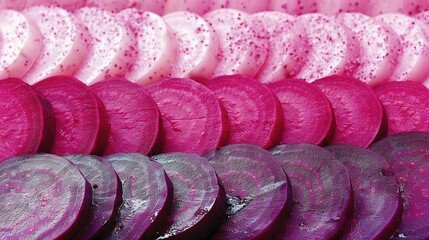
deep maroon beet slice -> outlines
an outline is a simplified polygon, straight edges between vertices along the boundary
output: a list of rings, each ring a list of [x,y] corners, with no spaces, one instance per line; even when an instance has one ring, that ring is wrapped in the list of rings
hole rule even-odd
[[[228,119],[230,123],[230,134],[228,144],[238,144],[243,143],[248,144],[252,144],[266,148],[272,147],[277,144],[281,136],[283,124],[283,119],[281,107],[277,99],[268,87],[252,78],[240,75],[231,75],[213,78],[204,84],[212,90],[226,109]]]
[[[221,107],[216,95],[205,86],[190,79],[170,78],[149,86],[149,91],[157,104],[161,114],[162,126],[160,143],[162,152],[184,152],[189,153],[204,154],[213,149],[222,145],[227,131],[227,120],[225,114],[221,112]]]
[[[153,159],[162,165],[173,185],[173,199],[172,208],[164,229],[160,230],[157,239],[181,239],[185,240],[198,239],[206,239],[218,229],[223,220],[226,213],[227,203],[224,189],[219,185],[219,181],[214,170],[206,159],[197,155],[182,153],[171,153],[154,156]]]
[[[161,165],[153,161],[148,157],[142,154],[134,153],[130,154],[116,154],[105,157],[112,165],[116,171],[122,183],[123,199],[116,225],[111,233],[103,238],[110,239],[153,239],[154,234],[165,224],[172,203],[173,191],[171,183]]]
[[[331,151],[334,155],[348,170],[352,183],[354,198],[354,211],[347,229],[344,234],[343,239],[387,239],[394,234],[401,220],[403,209],[398,183],[385,158],[369,150],[349,145],[334,145],[326,148]]]
[[[291,181],[293,196],[293,204],[289,218],[283,223],[282,232],[278,235],[276,239],[331,239],[338,236],[346,225],[347,215],[352,209],[353,205],[353,198],[349,175],[346,168],[339,162],[335,158],[331,153],[318,146],[304,143],[305,144],[281,145],[270,150],[276,160],[280,163],[288,175]]]
[[[106,160],[97,156],[79,155],[69,155],[64,157],[76,165],[92,187],[92,205],[84,228],[80,229],[78,234],[74,239],[92,239],[100,237],[110,231],[110,229],[114,226],[117,216],[119,208],[122,202],[122,186],[118,176],[110,163]]]
[[[105,106],[110,123],[110,129],[106,146],[104,151],[104,155],[119,153],[137,152],[147,154],[151,151],[157,139],[159,126],[159,111],[151,95],[147,92],[145,88],[135,83],[132,83],[122,78],[113,78],[108,80],[96,83],[91,87],[100,98]]]
[[[336,126],[334,134],[330,144],[335,144],[340,143],[345,144],[349,144],[361,147],[367,147],[376,139],[385,134],[384,128],[385,126],[383,112],[383,108],[377,96],[369,86],[362,82],[354,78],[345,76],[336,75],[317,80],[313,83],[322,90],[330,101],[334,110]]]
[[[315,86],[310,84],[305,81],[297,79],[292,79],[288,80],[284,80],[269,84],[268,86],[278,98],[282,106],[284,121],[283,133],[280,144],[310,143],[320,145],[326,143],[332,135],[335,128],[335,120],[332,107],[329,101],[321,90]]]
[[[50,152],[57,155],[80,154],[102,154],[107,138],[106,134],[109,128],[104,107],[90,88],[80,81],[72,77],[64,76],[55,76],[36,83],[33,87],[37,90],[51,103],[56,119],[56,130],[53,144]]]
[[[228,206],[227,213],[227,217],[217,233],[211,239],[271,239],[280,229],[290,210],[292,203],[292,196],[290,182],[279,163],[273,158],[269,152],[257,146],[245,144],[234,144],[210,152],[206,155],[210,163],[214,168],[223,184],[227,195],[227,200]]]
[[[38,155],[30,155],[10,158],[0,164],[0,207],[2,211],[0,219],[0,239],[71,239],[83,226],[86,222],[87,214],[90,208],[92,195],[90,186],[76,166],[64,158],[48,154],[42,154]]]

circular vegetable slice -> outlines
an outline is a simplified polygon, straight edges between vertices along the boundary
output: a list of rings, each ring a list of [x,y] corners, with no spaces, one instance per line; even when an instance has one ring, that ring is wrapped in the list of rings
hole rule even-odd
[[[280,227],[290,210],[292,198],[290,182],[280,165],[271,155],[269,152],[257,146],[244,144],[235,144],[214,150],[206,155],[210,163],[217,173],[224,186],[227,196],[227,200],[228,206],[226,219],[212,239],[271,239],[279,231]]]
[[[86,222],[86,217],[91,205],[91,187],[82,175],[78,168],[73,164],[65,159],[57,156],[46,154],[23,156],[11,158],[5,161],[0,164],[0,206],[2,210],[2,216],[0,219],[0,239],[71,239],[79,229],[81,229]]]
[[[294,15],[301,15],[306,13],[310,13],[317,12],[317,2],[319,1],[313,0],[304,0],[306,1],[298,0],[271,0],[270,2],[269,9],[275,11],[285,12]]]

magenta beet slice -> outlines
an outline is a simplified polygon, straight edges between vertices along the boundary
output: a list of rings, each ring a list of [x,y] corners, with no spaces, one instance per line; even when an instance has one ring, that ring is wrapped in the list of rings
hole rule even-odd
[[[205,86],[190,79],[170,78],[152,85],[148,88],[160,111],[162,123],[162,128],[160,138],[161,148],[162,152],[181,152],[203,154],[213,149],[222,145],[225,137],[227,120],[221,110],[221,107],[216,95]]]
[[[421,132],[408,132],[390,136],[372,145],[370,149],[387,158],[388,162],[399,181],[400,191],[402,197],[404,210],[401,223],[395,236],[396,239],[429,239],[429,154],[429,133]]]
[[[107,144],[104,150],[104,155],[118,153],[137,152],[146,154],[150,152],[154,145],[157,139],[159,126],[159,112],[155,102],[149,93],[145,88],[135,83],[132,83],[122,78],[113,78],[108,80],[97,83],[91,86],[95,93],[100,98],[106,109],[108,117],[110,121],[110,130],[108,134]]]
[[[109,128],[104,107],[89,87],[75,78],[66,76],[54,76],[46,79],[33,85],[51,104],[56,118],[56,130],[53,144],[50,152],[57,155],[80,154],[98,154],[102,153],[106,142],[106,134]]]
[[[345,76],[335,75],[317,80],[313,83],[322,90],[330,101],[334,110],[336,126],[334,134],[329,144],[336,144],[338,143],[354,145],[360,147],[367,147],[377,138],[384,134],[384,123],[383,108],[377,96],[369,86],[357,79]]]
[[[346,168],[339,162],[335,158],[331,153],[318,146],[304,143],[303,144],[285,145],[279,145],[272,149],[271,152],[276,160],[280,163],[290,178],[292,188],[293,204],[289,218],[283,223],[282,231],[275,239],[332,239],[338,236],[346,225],[347,214],[352,210],[353,198],[349,175]]]
[[[170,153],[158,155],[153,157],[154,160],[162,165],[173,185],[173,199],[172,208],[168,219],[166,222],[166,227],[160,230],[157,239],[181,239],[185,240],[198,239],[206,239],[218,229],[224,218],[227,206],[224,188],[219,185],[219,181],[214,170],[206,159],[197,155],[182,153]]]
[[[161,228],[166,222],[172,201],[173,191],[171,183],[161,165],[153,161],[148,157],[142,154],[134,153],[130,154],[116,154],[105,157],[112,165],[116,171],[122,183],[123,199],[116,225],[111,233],[105,236],[106,239],[152,239],[157,230]]]
[[[226,110],[228,119],[230,123],[230,135],[227,142],[230,144],[239,144],[241,143],[257,145],[264,148],[268,148],[276,145],[281,137],[283,122],[282,110],[278,100],[267,86],[259,82],[252,78],[240,75],[231,75],[213,78],[204,84],[214,92]]]
[[[118,213],[119,207],[122,202],[122,186],[118,176],[110,163],[106,160],[97,156],[81,155],[69,155],[64,157],[76,165],[92,187],[92,204],[85,226],[80,230],[75,239],[92,239],[97,238],[108,232],[114,226]]]
[[[241,144],[234,144],[209,152],[206,156],[218,175],[223,184],[227,197],[228,206],[226,219],[212,239],[271,239],[279,230],[289,212],[292,202],[292,198],[290,182],[279,163],[273,158],[269,152],[255,145]]]
[[[284,80],[269,84],[268,86],[278,98],[282,107],[283,112],[284,122],[282,137],[280,141],[281,144],[310,143],[320,145],[326,143],[332,135],[335,128],[335,121],[332,107],[329,101],[323,92],[317,87],[302,80],[294,79]]]
[[[71,239],[83,226],[86,222],[86,217],[91,205],[91,187],[74,164],[61,157],[48,154],[41,154],[39,155],[33,155],[14,157],[5,161],[0,164],[0,206],[2,210],[0,221],[0,239]]]
[[[394,234],[401,220],[403,209],[398,183],[387,162],[386,159],[377,154],[372,151],[350,145],[334,145],[326,148],[347,168],[351,179],[354,198],[354,211],[347,229],[344,234],[343,239],[387,239]]]

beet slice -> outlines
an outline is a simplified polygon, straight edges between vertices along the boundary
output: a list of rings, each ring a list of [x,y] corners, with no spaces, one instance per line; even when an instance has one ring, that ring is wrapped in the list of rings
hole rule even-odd
[[[276,145],[280,139],[282,131],[283,121],[282,110],[278,100],[267,86],[258,82],[252,78],[239,75],[231,75],[213,78],[204,84],[214,92],[226,110],[228,119],[230,123],[230,135],[228,141],[229,144],[245,143],[257,145],[266,148]]]
[[[328,99],[320,89],[302,80],[291,79],[289,80],[284,80],[269,84],[268,86],[278,98],[282,107],[283,112],[284,122],[282,137],[280,141],[281,144],[310,143],[321,145],[327,143],[332,136],[335,126],[335,120],[332,107]]]
[[[92,204],[87,221],[83,229],[82,228],[74,239],[92,239],[100,237],[105,234],[114,226],[119,208],[122,202],[122,186],[117,174],[110,163],[106,160],[97,156],[79,155],[69,155],[64,157],[76,165],[92,187]]]
[[[154,156],[153,159],[162,165],[173,185],[173,200],[171,212],[167,221],[166,227],[159,231],[159,235],[157,239],[182,239],[186,240],[195,239],[206,239],[218,229],[224,218],[227,206],[224,188],[219,185],[219,181],[214,170],[206,159],[197,155],[182,153],[170,153]]]
[[[307,0],[303,1],[299,0],[271,0],[270,3],[269,10],[275,11],[284,12],[294,15],[298,15],[298,16],[306,13],[310,13],[317,12],[317,0]]]
[[[271,239],[279,230],[281,225],[288,214],[292,203],[292,198],[290,182],[280,165],[271,155],[269,152],[257,146],[245,144],[234,144],[210,152],[206,156],[218,175],[224,186],[227,196],[228,209],[227,210],[227,217],[219,230],[212,239]]]
[[[336,75],[317,80],[313,83],[322,90],[330,101],[334,110],[336,126],[333,138],[330,142],[332,144],[340,143],[353,145],[361,147],[367,147],[377,138],[385,134],[385,126],[384,121],[383,108],[378,98],[372,89],[364,83],[354,78],[345,76]]]
[[[74,164],[61,157],[48,154],[41,154],[39,155],[34,155],[15,157],[8,159],[0,164],[0,206],[2,210],[2,216],[0,219],[0,239],[71,239],[77,231],[82,228],[91,205],[91,187]]]
[[[159,112],[155,102],[145,88],[135,83],[132,83],[122,78],[114,78],[97,83],[91,86],[91,87],[101,100],[105,106],[110,123],[110,129],[106,146],[104,150],[104,155],[123,152],[132,152],[149,153],[157,140],[159,125]]]
[[[116,171],[122,183],[123,195],[123,199],[116,225],[112,232],[104,237],[107,239],[152,239],[157,230],[161,228],[167,219],[172,201],[173,191],[171,183],[161,165],[153,161],[148,157],[144,155],[136,153],[130,154],[119,154],[111,155],[106,158],[112,165]]]
[[[387,239],[394,234],[401,220],[403,209],[398,183],[385,158],[369,150],[349,145],[334,145],[326,148],[347,168],[351,179],[354,197],[354,212],[349,225],[344,235],[343,239]]]
[[[56,118],[56,130],[53,144],[50,152],[57,155],[80,154],[98,154],[102,153],[107,140],[106,135],[108,131],[109,127],[104,106],[89,87],[73,77],[61,76],[54,76],[46,79],[33,85],[51,104]]]
[[[335,158],[331,153],[318,146],[310,144],[302,143],[303,144],[285,145],[279,145],[272,149],[271,152],[276,160],[280,163],[288,175],[292,186],[293,204],[289,218],[283,224],[282,232],[275,239],[332,239],[338,236],[346,225],[347,214],[352,210],[353,199],[349,175],[346,168],[339,162]]]

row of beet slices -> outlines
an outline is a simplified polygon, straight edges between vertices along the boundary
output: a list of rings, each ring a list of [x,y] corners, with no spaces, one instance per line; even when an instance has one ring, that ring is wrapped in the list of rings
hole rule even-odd
[[[157,155],[151,158],[137,153],[109,155],[103,158],[93,156],[73,155],[62,157],[46,154],[13,157],[0,164],[0,204],[3,210],[0,220],[0,238],[5,239],[71,239],[88,239],[92,238],[115,239],[330,239],[340,237],[344,239],[387,239],[393,235],[395,239],[429,239],[429,215],[429,133],[419,132],[410,132],[387,137],[371,146],[370,150],[349,145],[333,145],[324,149],[312,144],[280,145],[268,151],[254,145],[240,144],[230,145],[211,151],[203,157],[194,154],[172,153]]]

